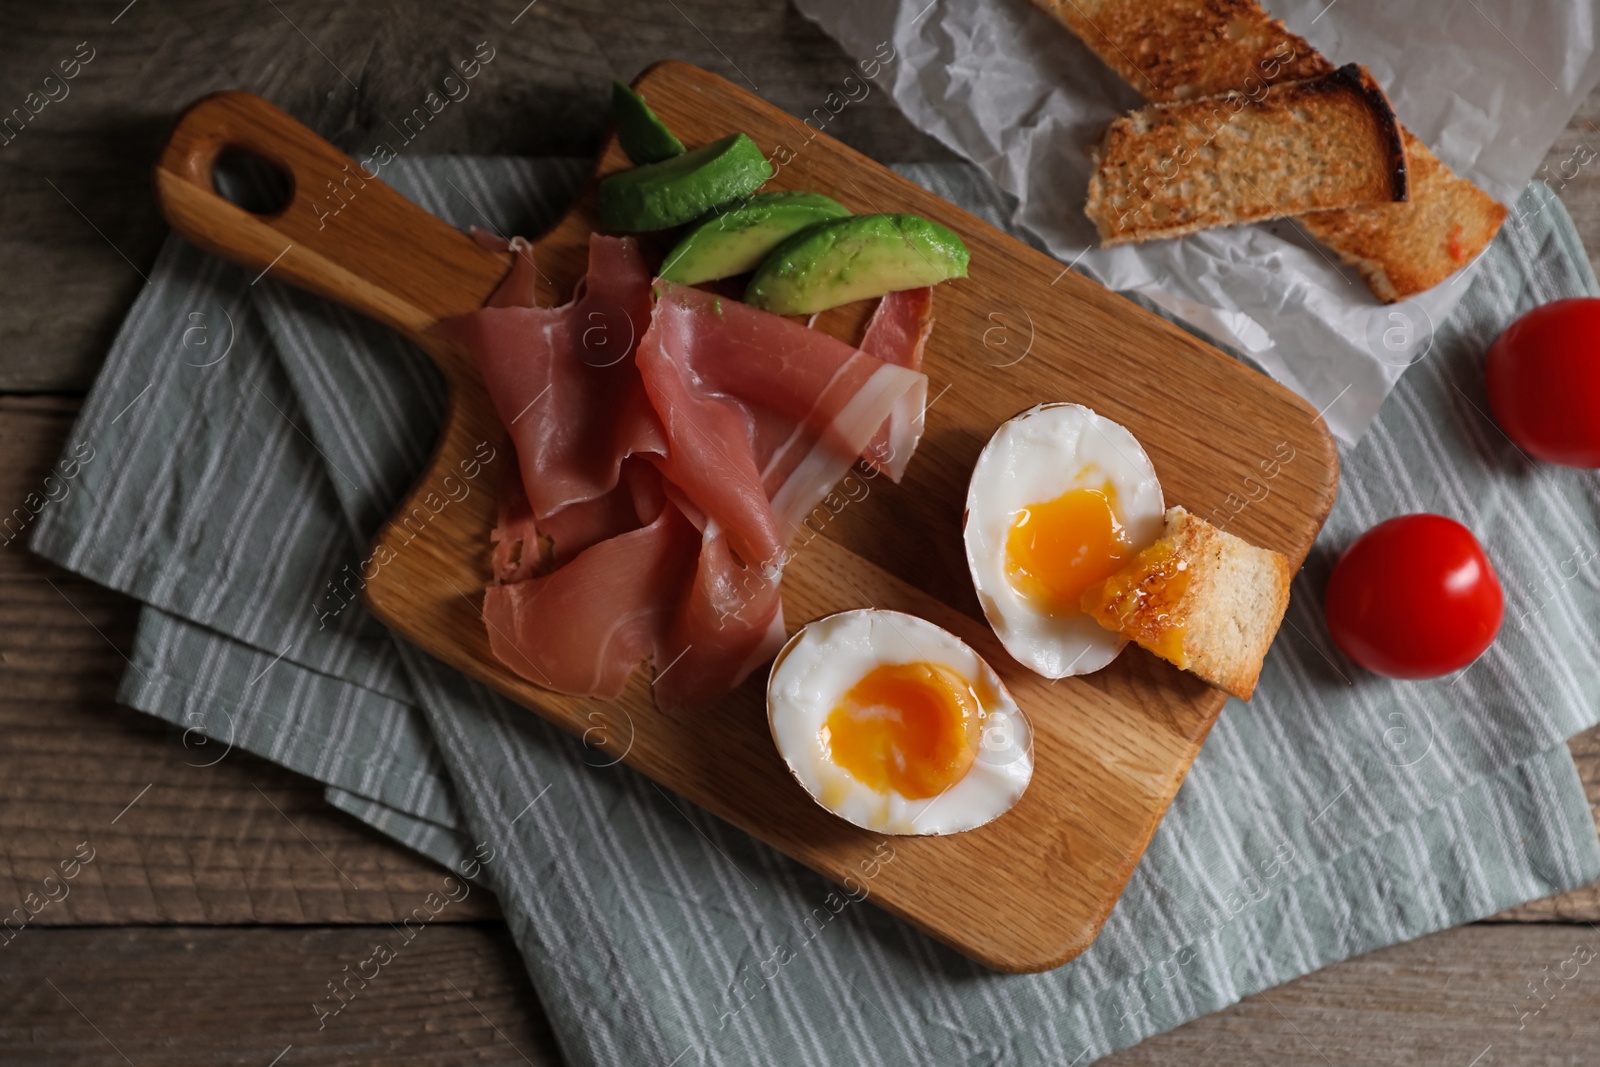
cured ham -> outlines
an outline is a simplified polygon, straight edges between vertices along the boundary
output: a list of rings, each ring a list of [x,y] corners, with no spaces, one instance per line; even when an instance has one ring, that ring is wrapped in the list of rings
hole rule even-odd
[[[493,571],[496,584],[506,584],[530,578],[537,572],[542,554],[538,526],[520,479],[520,472],[514,463],[507,465],[500,489],[496,527],[491,533]]]
[[[649,399],[666,426],[667,450],[660,463],[663,474],[707,514],[718,517],[741,561],[764,568],[773,565],[808,514],[899,408],[915,408],[917,418],[898,428],[900,452],[907,460],[921,431],[920,411],[926,396],[926,377],[872,357],[827,335],[766,312],[692,288],[658,283],[661,291],[651,328],[640,344],[636,360]]]
[[[513,269],[484,309],[442,324],[439,332],[469,347],[516,449],[517,472],[503,492],[493,551],[495,580],[485,594],[484,617],[495,657],[524,677],[559,691],[608,698],[619,695],[642,659],[654,657],[656,704],[668,710],[704,703],[730,690],[780,646],[784,633],[779,589],[786,547],[806,517],[860,456],[898,479],[920,436],[928,380],[917,369],[930,318],[926,290],[884,298],[859,348],[742,303],[651,278],[633,239],[593,235],[587,274],[571,302],[555,309],[531,306],[539,278],[527,243],[511,242]]]
[[[513,269],[483,310],[442,323],[439,332],[466,345],[474,354],[496,410],[509,431],[522,466],[524,487],[535,516],[541,519],[567,505],[600,497],[616,486],[622,459],[629,454],[665,451],[660,424],[651,411],[629,356],[651,318],[650,274],[633,240],[598,238],[591,243],[589,270],[573,302],[560,308],[542,308],[512,303],[532,296],[537,272],[525,241],[513,245]]]
[[[920,370],[924,347],[933,327],[932,307],[933,287],[890,292],[881,299],[866,327],[860,347],[863,352],[878,359],[916,371]],[[911,433],[920,438],[923,405],[919,403],[913,408],[907,398],[891,414],[889,420],[874,437],[863,454],[863,459],[898,484],[910,456],[897,457],[895,443]]]
[[[646,466],[633,463],[619,491],[634,505],[634,520],[590,545],[547,574],[488,588],[483,609],[492,651],[500,661],[527,678],[558,691],[609,697],[619,695],[639,662],[662,646],[665,606],[683,583],[684,568],[691,563],[700,538],[680,510],[666,502],[658,474]]]

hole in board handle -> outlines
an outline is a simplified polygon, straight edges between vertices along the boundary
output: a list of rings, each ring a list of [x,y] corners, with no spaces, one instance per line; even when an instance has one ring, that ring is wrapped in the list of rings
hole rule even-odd
[[[280,166],[251,151],[231,146],[224,148],[218,156],[212,170],[212,183],[214,191],[225,200],[259,217],[272,217],[286,209],[293,199],[295,190],[292,175]]]

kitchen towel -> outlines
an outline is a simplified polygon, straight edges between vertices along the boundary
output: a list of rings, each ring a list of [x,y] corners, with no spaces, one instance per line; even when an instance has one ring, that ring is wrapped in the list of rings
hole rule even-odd
[[[144,602],[121,700],[324,781],[331,802],[494,890],[570,1064],[1082,1063],[1329,963],[1599,879],[1600,843],[1564,740],[1600,719],[1597,475],[1529,463],[1485,415],[1484,348],[1522,310],[1558,297],[1595,294],[1595,280],[1565,210],[1544,185],[1529,185],[1454,316],[1440,327],[1360,445],[1345,452],[1341,497],[1303,570],[1253,702],[1230,701],[1098,940],[1081,957],[1050,973],[1015,976],[988,972],[874,908],[870,876],[847,893],[388,635],[347,592],[369,537],[427,459],[442,413],[440,379],[421,352],[351,313],[169,239],[115,342],[66,448],[77,464],[69,493],[41,514],[30,544],[49,559]],[[1504,632],[1484,658],[1454,677],[1402,685],[1363,673],[1329,643],[1319,594],[1340,548],[1377,520],[1414,510],[1453,514],[1477,531],[1499,569],[1509,600]],[[557,215],[586,166],[576,161],[397,159],[382,176],[411,199],[456,224],[533,234]],[[948,164],[899,167],[903,174],[1005,228],[1014,204],[973,167]],[[308,990],[307,1033],[341,1025],[337,1002]]]

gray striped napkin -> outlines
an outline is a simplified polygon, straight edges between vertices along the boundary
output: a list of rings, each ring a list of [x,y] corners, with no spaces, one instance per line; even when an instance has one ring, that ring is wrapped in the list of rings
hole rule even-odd
[[[852,897],[395,639],[337,591],[370,535],[424,461],[441,419],[439,378],[420,352],[352,314],[169,241],[120,333],[68,445],[93,448],[64,499],[44,511],[31,538],[36,552],[145,602],[121,700],[325,781],[331,802],[446,865],[471,872],[496,893],[571,1063],[1082,1063],[1331,962],[1600,878],[1600,845],[1564,740],[1600,718],[1596,475],[1529,465],[1484,415],[1483,348],[1518,311],[1558,297],[1596,293],[1595,281],[1560,202],[1536,183],[1479,267],[1462,306],[1389,400],[1371,433],[1345,455],[1342,496],[1304,571],[1253,703],[1230,702],[1098,941],[1078,960],[1045,975],[988,973],[872,907],[870,880]],[[1396,685],[1363,673],[1330,646],[1320,617],[1319,592],[1340,547],[1381,518],[1422,509],[1458,516],[1480,534],[1506,583],[1509,618],[1493,650],[1458,677]],[[556,215],[585,165],[496,159],[400,160],[383,176],[420,205],[452,221],[532,234]],[[1010,202],[966,165],[903,166],[902,173],[1007,229]],[[308,990],[307,1028],[339,1026],[335,1003]]]

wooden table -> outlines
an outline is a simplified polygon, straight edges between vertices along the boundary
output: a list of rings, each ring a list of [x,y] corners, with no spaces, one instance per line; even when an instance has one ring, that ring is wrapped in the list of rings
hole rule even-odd
[[[0,1061],[9,1064],[557,1064],[560,1056],[493,902],[480,892],[456,907],[387,970],[385,985],[319,1033],[311,1006],[328,979],[439,883],[439,869],[326,805],[317,784],[236,751],[212,767],[175,729],[113,702],[136,605],[29,556],[18,541],[0,554],[0,911],[15,906],[88,836],[98,852],[71,891],[0,952]],[[151,203],[147,169],[176,110],[205,91],[242,87],[268,97],[349,151],[418,103],[451,64],[487,40],[497,55],[469,96],[424,131],[417,151],[589,155],[600,136],[609,82],[662,57],[683,58],[747,83],[790,112],[806,114],[848,68],[843,52],[782,0],[376,0],[334,8],[312,0],[100,0],[88,4],[0,6],[0,107],[17,106],[59,60],[94,51],[65,98],[46,106],[0,156],[0,502],[19,502],[54,460],[113,333],[141,285],[164,231]],[[1600,921],[1600,890],[1592,887],[1337,965],[1194,1022],[1105,1061],[1123,1067],[1164,1064],[1591,1063],[1600,1034],[1600,980],[1571,980],[1541,1016],[1519,1028],[1513,1006]],[[950,158],[877,92],[841,113],[829,132],[883,161]],[[1592,248],[1600,248],[1600,169],[1590,164],[1563,185],[1557,173],[1578,145],[1600,144],[1598,93],[1550,153],[1547,171]],[[1600,731],[1571,742],[1592,798],[1600,798]]]

